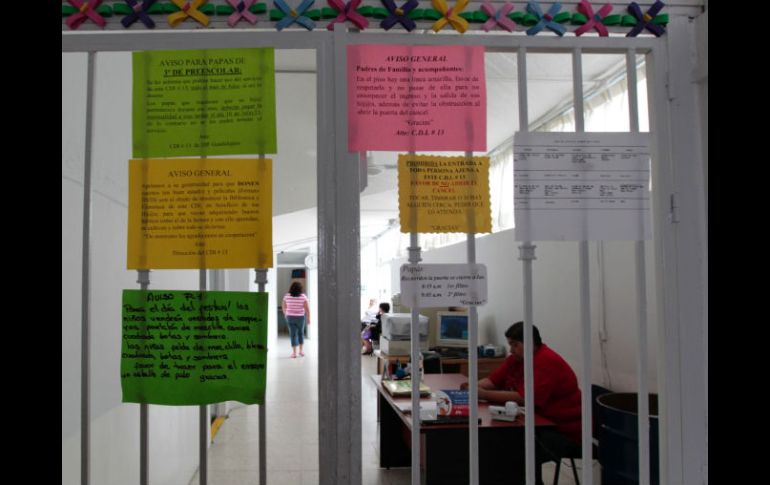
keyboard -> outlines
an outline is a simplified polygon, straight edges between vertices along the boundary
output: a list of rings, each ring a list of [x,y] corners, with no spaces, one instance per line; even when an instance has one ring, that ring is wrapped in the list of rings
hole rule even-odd
[[[449,359],[454,358],[466,358],[468,357],[467,352],[458,350],[445,350],[441,352],[439,352],[439,355],[443,358]]]
[[[426,425],[432,425],[455,424],[467,424],[469,421],[469,416],[463,416],[453,415],[451,416],[439,416],[434,420],[425,420],[421,421],[421,424]],[[481,425],[481,419],[479,416],[478,421]]]

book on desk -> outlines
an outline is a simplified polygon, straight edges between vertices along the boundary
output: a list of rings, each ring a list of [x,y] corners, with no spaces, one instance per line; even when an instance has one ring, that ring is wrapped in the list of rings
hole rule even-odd
[[[424,425],[459,424],[467,424],[469,420],[468,390],[447,389],[435,391],[435,400],[421,400],[420,405],[420,422]],[[411,380],[382,381],[383,387],[390,392],[389,386],[397,389],[391,394],[395,397],[411,396]],[[412,409],[411,402],[397,402],[393,404],[397,409],[405,414],[411,414]],[[422,383],[421,388],[421,396],[427,396],[430,388]],[[406,392],[400,388],[405,386]],[[478,418],[480,424],[482,419]]]
[[[423,424],[429,425],[434,424],[467,424],[469,421],[470,410],[469,403],[469,394],[467,390],[451,389],[443,389],[435,391],[435,395],[437,408],[437,415],[435,419],[431,420],[422,420]],[[479,416],[478,420],[479,424],[483,421]]]
[[[467,417],[469,414],[469,394],[467,390],[451,389],[446,389],[442,390],[438,390],[435,394],[438,405],[438,416],[463,416]]]
[[[411,397],[412,383],[411,379],[406,379],[394,380],[382,379],[382,387],[391,395],[395,397]],[[420,382],[419,387],[420,396],[430,396],[430,388],[422,382]]]

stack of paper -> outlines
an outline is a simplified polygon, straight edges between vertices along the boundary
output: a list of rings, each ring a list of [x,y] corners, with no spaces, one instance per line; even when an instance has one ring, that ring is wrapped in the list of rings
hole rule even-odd
[[[410,379],[404,379],[400,380],[383,380],[382,383],[383,387],[394,397],[411,396],[412,384]],[[430,395],[430,388],[424,383],[420,382],[419,386],[420,396],[426,396]]]

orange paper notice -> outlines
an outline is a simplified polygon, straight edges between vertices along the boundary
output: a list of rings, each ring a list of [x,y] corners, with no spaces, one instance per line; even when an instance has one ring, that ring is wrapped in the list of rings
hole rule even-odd
[[[129,161],[129,209],[127,269],[196,269],[261,268],[272,267],[272,164],[270,159],[146,159]]]
[[[476,156],[468,157],[464,156],[448,157],[400,154],[398,162],[399,196],[399,205],[401,232],[452,233],[456,232],[473,233],[491,232],[491,219],[489,181],[489,157]]]

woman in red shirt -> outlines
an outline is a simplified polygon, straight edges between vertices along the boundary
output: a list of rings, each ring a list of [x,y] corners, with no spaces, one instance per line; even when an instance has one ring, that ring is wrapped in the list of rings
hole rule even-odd
[[[565,456],[579,455],[581,446],[581,394],[575,373],[565,360],[542,341],[538,329],[532,325],[534,346],[533,361],[535,413],[555,423],[555,429],[546,427],[537,429],[537,462],[541,463]],[[487,377],[479,381],[478,398],[492,402],[504,403],[508,401],[514,401],[524,406],[524,369],[523,322],[516,322],[505,333],[510,349],[510,354],[502,364]],[[467,388],[466,382],[460,388]]]

